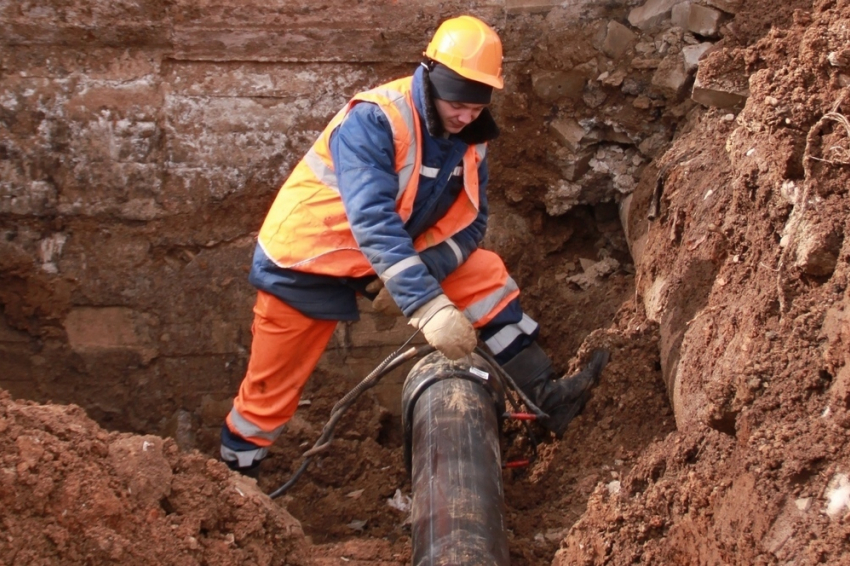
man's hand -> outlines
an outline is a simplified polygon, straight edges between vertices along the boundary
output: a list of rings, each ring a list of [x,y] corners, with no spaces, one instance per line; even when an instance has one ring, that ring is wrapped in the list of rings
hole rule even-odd
[[[402,316],[403,314],[386,288],[383,284],[382,280],[378,279],[368,284],[365,289],[368,293],[377,293],[377,295],[372,301],[372,306],[375,311],[387,316]]]
[[[460,310],[446,296],[442,293],[415,311],[410,319],[409,324],[422,331],[427,342],[452,361],[468,355],[475,349],[477,342],[476,332],[472,325]]]

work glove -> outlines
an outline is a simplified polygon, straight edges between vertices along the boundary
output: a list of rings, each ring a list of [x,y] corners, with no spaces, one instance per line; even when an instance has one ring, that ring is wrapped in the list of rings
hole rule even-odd
[[[471,323],[459,309],[451,302],[444,293],[431,300],[415,311],[410,319],[409,324],[420,330],[428,343],[450,360],[456,360],[468,355],[475,349],[477,342],[476,332]]]
[[[387,316],[402,316],[403,314],[386,288],[380,278],[368,284],[365,289],[368,293],[378,293],[372,301],[372,306],[375,311]]]

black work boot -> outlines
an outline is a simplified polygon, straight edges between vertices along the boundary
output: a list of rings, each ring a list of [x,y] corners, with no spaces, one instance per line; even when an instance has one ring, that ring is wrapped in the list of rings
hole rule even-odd
[[[554,370],[549,358],[535,341],[509,361],[503,365],[503,369],[507,372],[522,391],[535,405],[550,417],[545,420],[541,420],[541,424],[556,435],[560,439],[571,421],[581,413],[591,394],[591,390],[598,382],[602,370],[609,360],[609,352],[603,349],[595,350],[588,365],[580,372],[572,376],[555,379]]]
[[[262,460],[268,455],[268,448],[259,447],[252,443],[238,437],[230,432],[226,424],[222,426],[220,454],[222,461],[231,469],[245,476],[259,481]]]

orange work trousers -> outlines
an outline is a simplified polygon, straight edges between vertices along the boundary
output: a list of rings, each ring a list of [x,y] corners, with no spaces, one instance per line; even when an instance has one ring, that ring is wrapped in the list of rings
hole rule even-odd
[[[231,412],[227,417],[227,425],[231,432],[261,447],[271,445],[295,413],[304,388],[333,334],[337,321],[314,319],[306,316],[269,293],[259,290],[254,310],[251,353],[246,374],[241,384]],[[471,320],[476,328],[484,326],[520,294],[499,256],[493,252],[478,249],[468,259],[443,281],[441,285],[445,293]]]

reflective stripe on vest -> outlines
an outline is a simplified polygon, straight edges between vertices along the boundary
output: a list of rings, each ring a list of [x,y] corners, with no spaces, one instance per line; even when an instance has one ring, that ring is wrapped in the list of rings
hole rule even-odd
[[[404,223],[411,217],[421,171],[421,131],[419,118],[412,99],[412,77],[406,77],[357,95],[334,117],[282,186],[260,230],[258,241],[266,255],[279,266],[324,275],[357,277],[374,274],[374,270],[357,245],[344,210],[330,150],[330,136],[344,120],[353,106],[362,101],[375,103],[384,113],[392,128],[395,151],[395,168],[399,181],[395,207]],[[443,242],[472,223],[478,215],[478,166],[486,155],[486,144],[469,147],[463,158],[464,189],[443,217],[414,241],[414,247],[418,252]]]
[[[423,177],[432,178],[436,178],[439,172],[439,168],[430,167],[422,165],[420,169],[420,173]],[[462,166],[458,166],[452,171],[451,176],[460,176],[463,174],[463,170]]]

